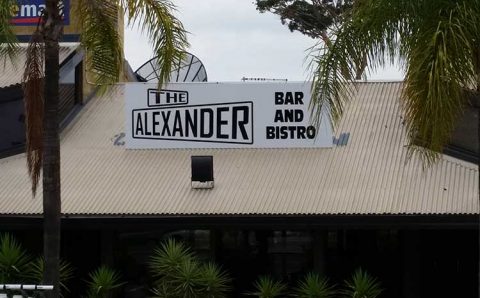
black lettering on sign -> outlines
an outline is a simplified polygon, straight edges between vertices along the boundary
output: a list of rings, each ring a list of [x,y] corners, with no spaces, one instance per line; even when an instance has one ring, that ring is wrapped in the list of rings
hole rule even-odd
[[[200,128],[200,136],[203,138],[211,138],[213,135],[213,125],[214,121],[213,116],[213,110],[209,108],[203,108],[205,109],[200,109],[200,117],[204,120],[199,123],[201,123]],[[208,123],[207,120],[206,120],[208,117]]]
[[[177,136],[183,137],[183,134],[182,121],[180,113],[177,112],[179,111],[176,111],[174,120],[173,131],[173,136]],[[178,132],[178,135],[177,134]]]
[[[278,109],[275,112],[274,122],[302,122],[304,117],[303,110],[297,109],[288,109],[284,110]]]
[[[315,139],[316,129],[312,126],[304,127],[306,126],[266,126],[266,139],[308,139]]]
[[[136,122],[136,126],[135,135],[145,135],[143,128],[142,119],[140,112],[139,114],[137,114]]]
[[[275,92],[275,104],[278,105],[282,105],[284,101],[283,99],[284,95],[284,93],[282,92]]]
[[[159,127],[160,121],[158,120],[158,116],[160,115],[159,111],[156,111],[152,113],[153,119],[153,135],[158,136],[160,136],[160,132],[157,131],[158,125]]]
[[[145,132],[144,130],[145,135],[149,135],[148,136],[152,135],[151,131],[149,131],[148,122],[148,113],[144,113],[144,124]]]
[[[195,137],[197,137],[198,126],[197,117],[197,113],[194,113],[192,111],[188,110],[185,111],[186,117],[186,123],[185,136],[188,137],[191,135],[188,133],[192,132],[192,136]],[[193,118],[192,119],[192,114],[193,114]]]
[[[162,111],[161,113],[163,121],[163,123],[168,123],[170,117],[171,111]],[[171,134],[169,126],[165,125],[164,124],[163,129],[161,135],[164,136],[171,136]]]
[[[293,94],[292,92],[286,92],[285,97],[285,101],[284,103],[285,105],[290,104],[292,105],[295,104]]]
[[[247,126],[252,126],[253,129],[253,125],[250,121],[249,115],[253,114],[248,112],[250,111],[249,110],[247,106],[236,106],[234,107],[233,108],[233,116],[232,123],[233,121],[232,130],[232,137],[233,139],[237,139],[237,127],[240,129],[242,136],[243,139],[248,139],[247,128]],[[242,115],[242,120],[237,120],[239,119],[238,115],[239,115],[241,111]]]
[[[302,126],[299,126],[297,132],[297,138],[300,139],[305,139],[306,137],[305,138],[306,127]]]
[[[316,134],[316,128],[314,126],[311,126],[307,127],[307,137],[310,139],[314,139]]]
[[[229,135],[224,133],[222,133],[222,127],[226,126],[228,123],[228,121],[224,119],[222,119],[222,112],[225,114],[224,112],[228,112],[229,108],[225,107],[219,107],[217,110],[217,137],[221,139],[227,139]]]
[[[267,126],[266,129],[266,139],[275,139],[275,127],[271,126]]]
[[[163,89],[162,90],[152,89],[147,89],[147,106],[152,107],[161,106],[165,106],[184,105],[188,104],[188,91],[171,90],[167,90]]]
[[[210,142],[220,143],[253,144],[253,102],[238,102],[232,103],[201,105],[165,107],[132,110],[132,132],[133,138],[142,139],[157,139],[162,140],[185,141]]]
[[[303,100],[304,96],[303,92],[275,92],[275,105],[304,105]]]
[[[304,96],[303,92],[295,92],[295,104],[299,105],[303,105],[304,104],[302,100]]]

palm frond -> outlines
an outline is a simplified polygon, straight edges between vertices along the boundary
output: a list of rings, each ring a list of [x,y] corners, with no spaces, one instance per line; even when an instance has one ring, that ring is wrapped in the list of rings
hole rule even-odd
[[[353,71],[362,57],[367,57],[367,70],[371,72],[387,64],[398,62],[407,68],[403,97],[411,155],[415,151],[420,151],[426,165],[436,160],[444,145],[448,142],[451,131],[468,98],[464,92],[480,84],[480,62],[475,62],[480,36],[480,8],[479,1],[463,0],[454,1],[444,0],[433,1],[385,0],[364,0],[355,2],[353,9],[332,37],[332,45],[320,52],[313,62],[317,64],[313,77],[311,110],[314,117],[314,123],[318,126],[319,120],[325,111],[329,112],[333,127],[343,114],[345,104],[353,97],[354,92],[349,92],[354,83]]]
[[[14,61],[19,48],[18,45],[18,41],[13,30],[13,26],[11,25],[12,13],[11,8],[18,4],[16,0],[0,0],[0,58],[4,60],[4,64],[7,60]]]
[[[87,58],[86,60],[88,73],[92,76],[91,80],[100,85],[107,85],[117,82],[123,62],[121,40],[117,30],[117,23],[118,5],[117,1],[113,0],[95,1],[97,0],[79,0],[77,4],[77,13],[80,24],[82,27],[81,42],[87,53]]]
[[[330,46],[318,48],[317,54],[312,63],[318,66],[314,69],[312,89],[312,99],[310,106],[312,121],[317,127],[320,125],[322,117],[328,114],[332,127],[335,127],[344,112],[345,104],[354,96],[354,85],[349,83],[354,81],[356,69],[356,62],[357,55],[351,56],[344,55],[353,48],[353,40],[349,37],[354,28],[345,24],[342,30],[338,31]]]
[[[28,46],[26,54],[26,59],[22,83],[24,98],[25,111],[26,143],[27,166],[32,185],[32,192],[34,197],[36,194],[42,165],[43,151],[43,130],[44,108],[44,46],[42,36],[38,30],[33,33],[32,38]]]
[[[413,151],[420,151],[427,164],[435,161],[444,146],[448,142],[457,120],[466,104],[468,99],[466,91],[475,85],[476,75],[473,59],[474,55],[474,36],[477,24],[467,22],[464,16],[465,6],[457,3],[450,6],[432,7],[431,10],[438,12],[429,16],[425,15],[422,21],[422,28],[413,37],[416,41],[416,46],[411,48],[408,57],[409,65],[407,70],[403,98],[410,146]]]
[[[186,32],[182,24],[173,14],[175,7],[169,0],[121,0],[122,5],[125,9],[128,17],[127,21],[129,25],[137,24],[142,32],[146,33],[153,46],[154,53],[158,56],[160,65],[159,84],[163,84],[168,80],[174,65],[178,65],[184,56],[186,49],[189,45],[187,41]]]
[[[366,63],[367,72],[372,72],[396,60],[401,60],[403,56],[403,47],[399,36],[408,35],[411,30],[410,26],[404,26],[401,20],[411,13],[409,7],[409,1],[401,0],[365,0],[355,2],[352,12],[347,14],[338,29],[332,33],[330,46],[319,49],[312,63],[317,66],[313,70],[312,100],[310,107],[314,124],[318,126],[322,117],[326,111],[330,116],[332,127],[335,127],[343,114],[346,105],[355,95],[355,80],[358,67]]]

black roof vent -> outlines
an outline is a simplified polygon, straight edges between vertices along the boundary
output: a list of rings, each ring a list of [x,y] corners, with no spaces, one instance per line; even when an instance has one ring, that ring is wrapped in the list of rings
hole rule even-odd
[[[213,156],[191,156],[191,170],[192,168],[191,182],[192,188],[214,188],[213,163]]]

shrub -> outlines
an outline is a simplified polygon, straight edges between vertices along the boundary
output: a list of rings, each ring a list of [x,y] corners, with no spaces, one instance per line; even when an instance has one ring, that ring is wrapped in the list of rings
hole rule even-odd
[[[169,239],[156,249],[149,263],[150,271],[155,279],[152,291],[156,297],[182,297],[186,298],[201,297],[219,298],[226,297],[226,293],[230,290],[230,278],[215,263],[209,263],[205,264],[199,261],[197,256],[193,253],[182,243]]]

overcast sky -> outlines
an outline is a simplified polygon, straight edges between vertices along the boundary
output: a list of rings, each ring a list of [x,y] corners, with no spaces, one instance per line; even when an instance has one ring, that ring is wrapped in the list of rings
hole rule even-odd
[[[308,67],[309,59],[305,60],[310,48],[316,41],[297,32],[290,32],[286,26],[281,25],[279,17],[270,13],[261,14],[256,10],[252,0],[174,0],[178,10],[177,17],[181,20],[189,34],[190,52],[198,57],[205,65],[209,81],[238,81],[243,77],[252,77],[282,79],[287,79],[291,81],[305,81],[311,76]],[[125,49],[126,57],[134,70],[153,56],[152,52],[145,36],[138,33],[136,29],[126,28],[125,33]],[[392,67],[371,76],[370,79],[391,80],[397,80],[402,78],[402,73]]]

